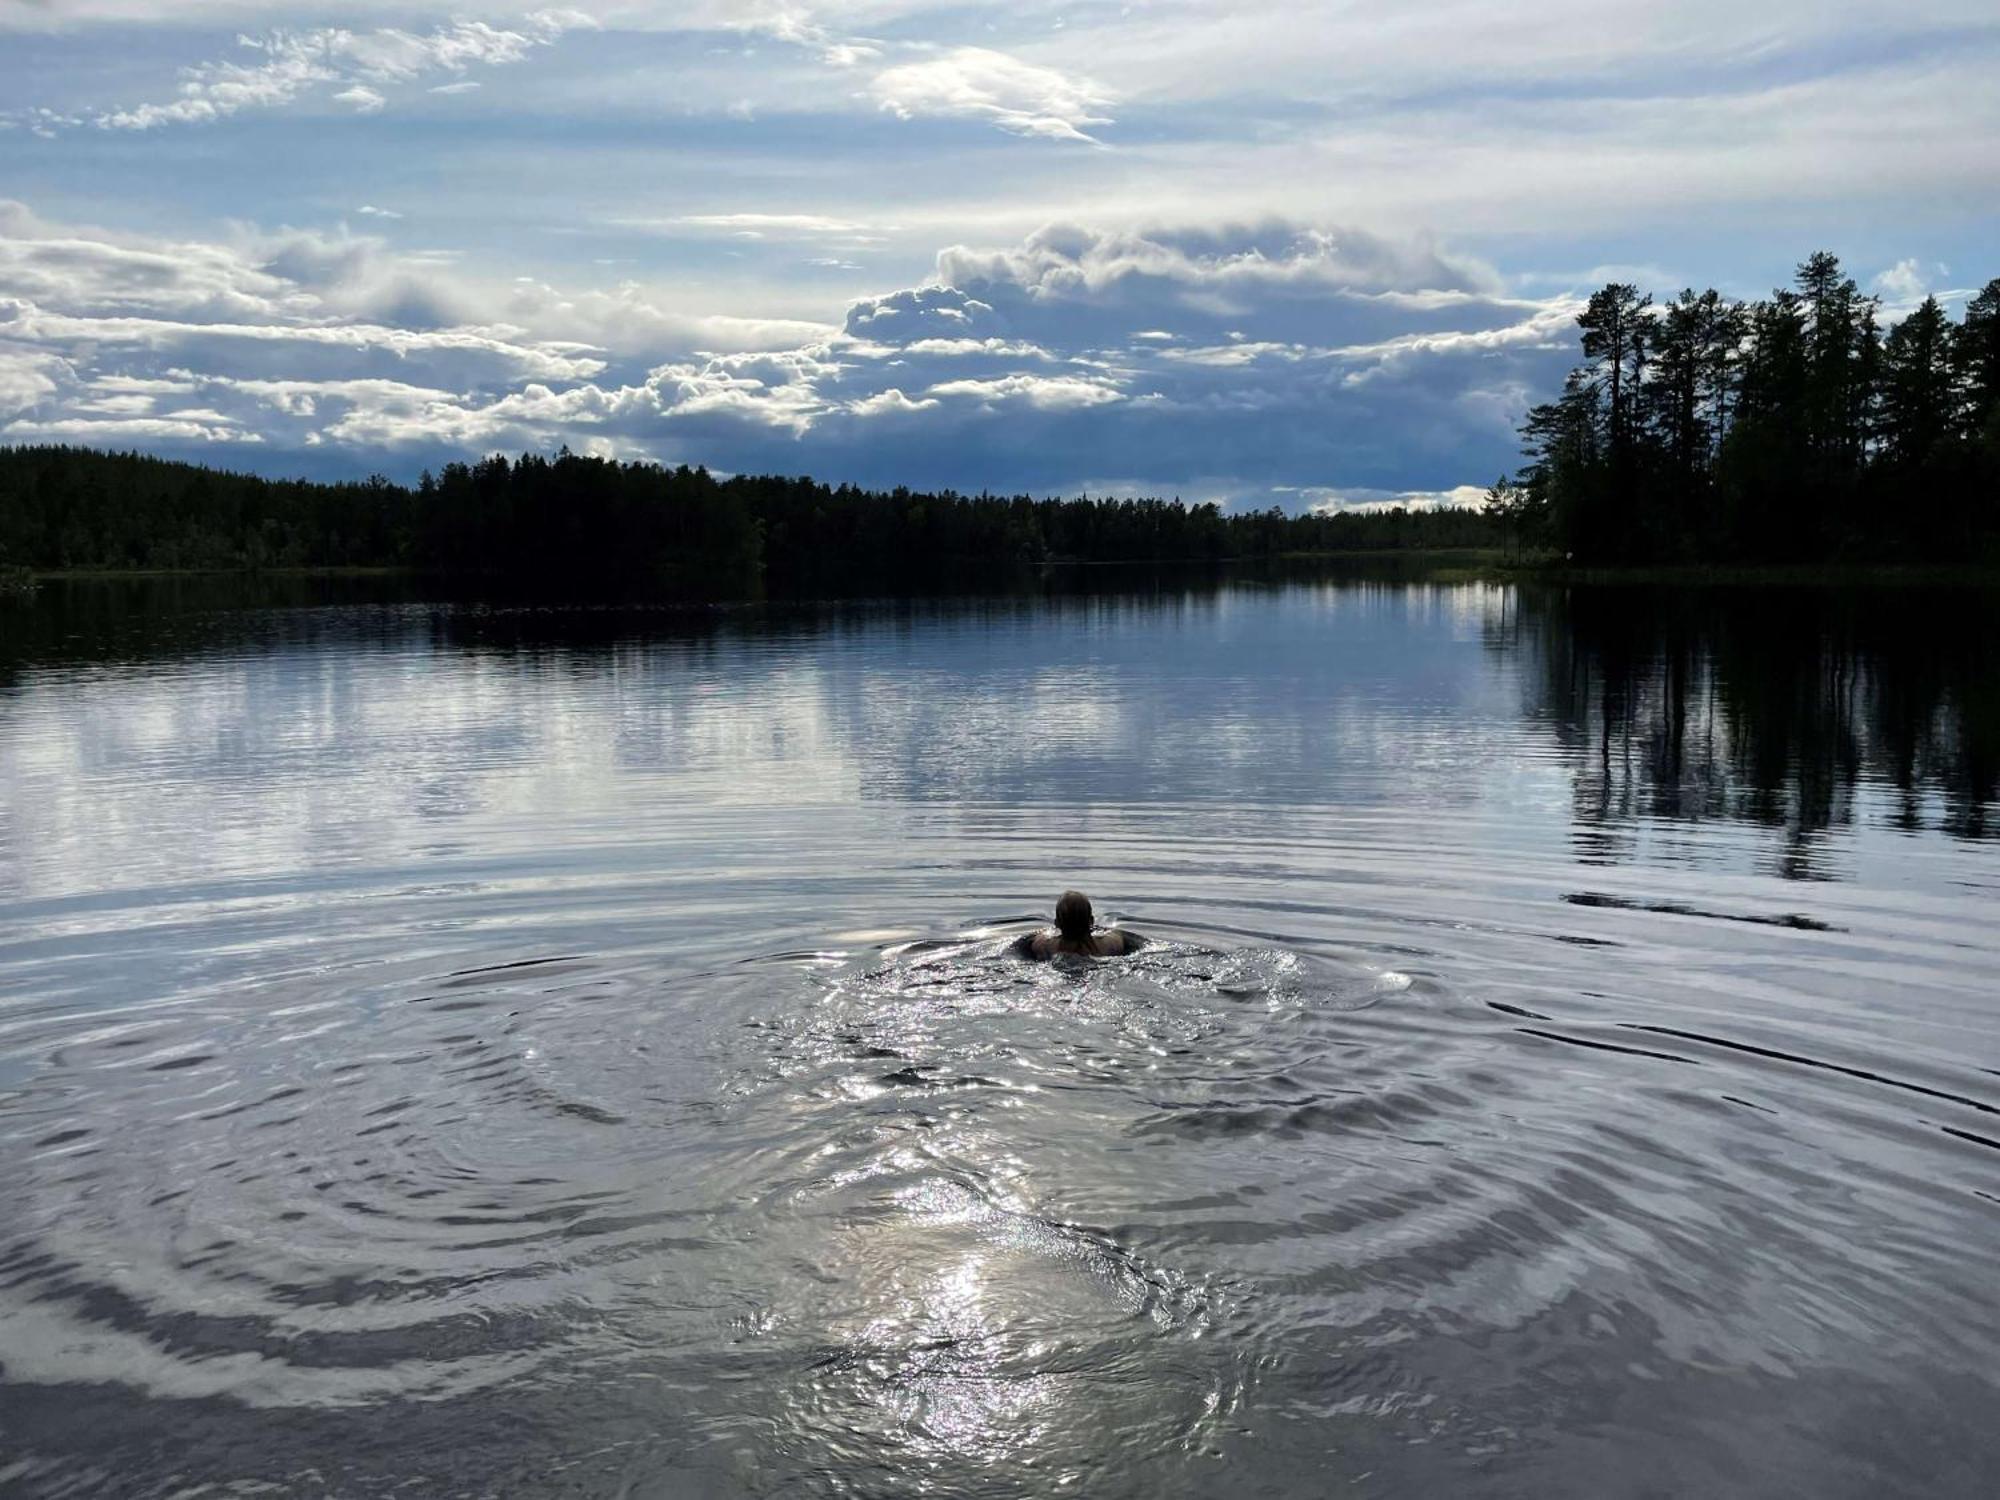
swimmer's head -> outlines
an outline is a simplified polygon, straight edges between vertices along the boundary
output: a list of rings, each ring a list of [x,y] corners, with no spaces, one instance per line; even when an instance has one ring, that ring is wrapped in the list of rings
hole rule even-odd
[[[1090,938],[1094,928],[1094,915],[1090,899],[1080,891],[1068,890],[1061,895],[1055,908],[1055,921],[1058,931],[1064,938],[1078,940]]]

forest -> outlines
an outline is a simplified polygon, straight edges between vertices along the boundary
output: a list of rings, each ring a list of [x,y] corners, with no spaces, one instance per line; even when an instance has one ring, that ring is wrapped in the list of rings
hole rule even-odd
[[[1502,520],[1471,507],[1289,516],[1277,510],[1225,513],[1215,504],[1103,498],[1045,499],[833,487],[802,478],[711,475],[707,470],[561,454],[452,463],[409,488],[381,478],[336,484],[271,480],[145,456],[66,447],[0,447],[0,563],[39,570],[381,567],[698,597],[745,597],[767,590],[836,592],[957,582],[1053,563],[1214,561],[1312,552],[1465,549],[1498,545]]]
[[[2000,280],[1989,281],[1954,324],[1934,296],[1884,330],[1880,299],[1862,293],[1833,255],[1821,252],[1799,265],[1794,284],[1748,305],[1691,288],[1661,306],[1629,284],[1613,283],[1592,295],[1578,319],[1583,357],[1555,400],[1532,408],[1521,430],[1527,466],[1489,492],[1489,509],[1508,518],[1518,537],[1588,564],[1993,563],[2000,560]]]

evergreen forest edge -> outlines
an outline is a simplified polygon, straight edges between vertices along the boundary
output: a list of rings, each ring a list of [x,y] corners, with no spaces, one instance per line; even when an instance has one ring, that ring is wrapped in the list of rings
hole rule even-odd
[[[1589,565],[2000,563],[2000,278],[1986,283],[1954,325],[1933,295],[1883,333],[1879,298],[1863,294],[1831,254],[1820,252],[1798,266],[1794,285],[1750,304],[1690,289],[1661,306],[1626,282],[1607,284],[1577,317],[1583,356],[1555,400],[1532,408],[1521,429],[1527,466],[1488,491],[1488,509],[1510,519],[1522,538]]]

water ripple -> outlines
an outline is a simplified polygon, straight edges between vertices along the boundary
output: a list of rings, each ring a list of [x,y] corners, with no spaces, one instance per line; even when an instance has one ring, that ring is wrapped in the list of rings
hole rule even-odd
[[[1985,1494],[2000,1326],[1983,1254],[2000,1228],[1988,847],[1910,818],[1889,775],[1856,781],[1852,822],[1786,834],[1783,871],[1753,818],[1618,812],[1636,774],[1519,697],[1551,688],[1509,653],[1510,592],[1238,595],[1186,617],[1143,607],[905,618],[550,646],[529,625],[397,611],[290,623],[282,650],[220,645],[165,672],[123,662],[35,665],[0,706],[0,1490],[28,1494],[1292,1495],[1633,1493]],[[1154,943],[1126,960],[1027,964],[1005,950],[1072,880]]]

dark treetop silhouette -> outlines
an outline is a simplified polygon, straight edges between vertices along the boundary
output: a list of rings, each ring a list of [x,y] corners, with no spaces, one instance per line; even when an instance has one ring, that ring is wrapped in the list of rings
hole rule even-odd
[[[37,446],[0,450],[0,561],[45,569],[402,566],[449,574],[558,580],[649,592],[728,598],[772,589],[845,591],[1060,561],[1198,561],[1313,551],[1465,548],[1498,545],[1503,522],[1474,509],[1290,516],[1274,510],[1224,515],[1216,505],[1129,499],[1042,499],[835,488],[802,478],[740,476],[721,480],[704,471],[559,454],[452,464],[409,489],[380,478],[343,484],[273,481],[132,454]]]
[[[1533,408],[1521,428],[1528,463],[1517,478],[1496,484],[1489,499],[1523,537],[1591,563],[1982,561],[2000,560],[2000,280],[1988,282],[1954,326],[1933,297],[1882,334],[1877,299],[1863,294],[1824,251],[1799,266],[1795,285],[1749,306],[1690,289],[1662,307],[1629,284],[1611,283],[1593,295],[1578,319],[1583,357],[1555,401]]]

